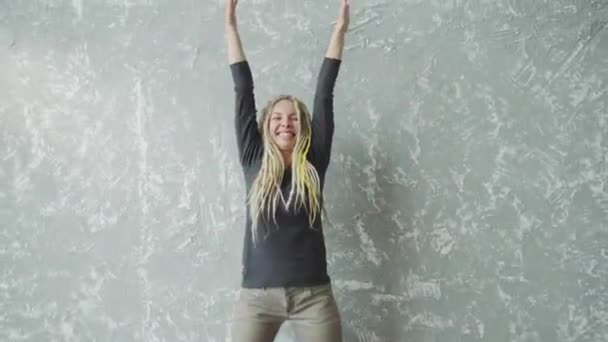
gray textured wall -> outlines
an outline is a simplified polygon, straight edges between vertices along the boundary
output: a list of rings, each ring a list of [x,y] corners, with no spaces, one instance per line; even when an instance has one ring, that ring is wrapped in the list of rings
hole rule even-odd
[[[459,1],[352,1],[351,29],[336,90],[336,136],[325,192],[333,226],[327,225],[328,260],[344,322],[346,341],[462,341],[573,342],[608,341],[608,1]],[[234,142],[232,88],[223,39],[223,1],[115,0],[30,1],[1,0],[0,9],[0,341],[223,341],[229,339],[229,321],[238,289],[244,214],[244,191]],[[241,35],[254,72],[259,105],[276,93],[292,93],[310,102],[315,79],[338,8],[338,1],[241,1],[239,9]],[[278,340],[294,341],[287,325]]]

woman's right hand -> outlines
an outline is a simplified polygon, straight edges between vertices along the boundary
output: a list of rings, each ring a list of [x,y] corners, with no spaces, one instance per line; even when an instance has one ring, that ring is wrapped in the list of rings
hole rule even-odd
[[[226,0],[226,11],[225,15],[226,27],[226,40],[228,48],[228,60],[230,64],[246,60],[243,50],[237,28],[236,9],[237,4],[238,0]]]
[[[236,28],[237,24],[236,13],[236,9],[238,1],[239,0],[226,0],[226,12],[225,14],[226,18],[225,18],[227,26]]]

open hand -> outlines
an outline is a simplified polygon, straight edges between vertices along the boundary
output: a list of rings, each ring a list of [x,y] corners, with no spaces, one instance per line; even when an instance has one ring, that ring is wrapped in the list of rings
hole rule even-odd
[[[341,4],[338,18],[336,26],[336,30],[340,31],[341,32],[345,32],[348,30],[349,22],[350,0],[340,0]]]
[[[238,1],[239,0],[226,0],[226,14],[225,12],[226,19],[226,25],[236,27],[237,22],[236,17],[236,9]]]

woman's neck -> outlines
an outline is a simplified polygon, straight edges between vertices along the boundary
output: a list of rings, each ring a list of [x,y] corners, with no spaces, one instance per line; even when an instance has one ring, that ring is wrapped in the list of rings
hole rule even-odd
[[[283,158],[283,162],[285,166],[285,168],[289,168],[291,165],[291,161],[292,151],[281,151]]]

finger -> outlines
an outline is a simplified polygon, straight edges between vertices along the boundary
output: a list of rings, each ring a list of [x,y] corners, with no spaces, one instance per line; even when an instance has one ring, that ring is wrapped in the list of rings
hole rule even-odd
[[[226,14],[230,16],[235,14],[236,0],[227,0],[226,9]]]
[[[344,11],[348,11],[349,7],[349,0],[341,0],[341,10]]]

